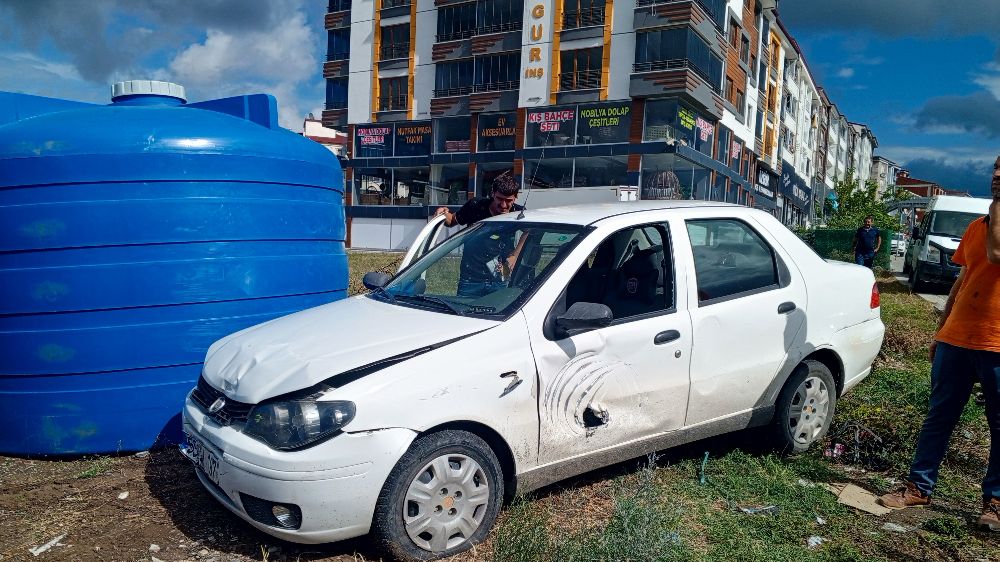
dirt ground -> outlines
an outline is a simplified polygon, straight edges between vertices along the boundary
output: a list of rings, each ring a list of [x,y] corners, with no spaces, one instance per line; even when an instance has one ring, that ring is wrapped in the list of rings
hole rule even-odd
[[[251,560],[340,562],[378,559],[378,555],[366,554],[365,545],[348,542],[326,547],[296,545],[270,538],[231,514],[204,490],[195,475],[191,464],[175,448],[113,458],[79,459],[60,462],[0,457],[0,557],[1,561],[164,561],[230,562]],[[38,550],[58,538],[58,542],[36,555]]]

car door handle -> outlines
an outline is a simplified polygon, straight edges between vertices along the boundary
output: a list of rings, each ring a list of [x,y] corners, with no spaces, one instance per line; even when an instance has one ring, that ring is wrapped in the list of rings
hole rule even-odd
[[[676,330],[669,330],[658,333],[654,338],[654,345],[660,345],[671,342],[680,338],[680,333]]]
[[[796,309],[796,304],[792,302],[786,302],[781,304],[780,304],[777,310],[778,314],[786,314],[791,312]]]

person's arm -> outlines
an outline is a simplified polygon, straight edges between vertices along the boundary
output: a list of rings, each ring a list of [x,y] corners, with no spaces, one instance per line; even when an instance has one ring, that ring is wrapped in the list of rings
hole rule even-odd
[[[457,221],[456,214],[451,212],[447,207],[440,207],[436,210],[435,215],[444,215],[445,217],[444,222],[446,226],[451,227],[457,225]]]
[[[989,221],[987,231],[987,258],[990,263],[1000,265],[1000,196],[996,196],[990,206],[989,215]]]
[[[877,237],[876,244],[874,251],[876,254],[878,253],[882,243],[881,231],[878,231]]]
[[[952,311],[953,306],[957,296],[964,282],[967,267],[963,266],[960,270],[959,274],[951,289],[943,311],[940,318],[938,325],[935,331],[935,339],[931,342],[929,350],[929,359],[933,362],[934,357],[937,345],[936,335],[944,326]]]
[[[859,232],[856,230],[853,240],[852,245],[851,251],[852,253],[856,253],[859,237]]]

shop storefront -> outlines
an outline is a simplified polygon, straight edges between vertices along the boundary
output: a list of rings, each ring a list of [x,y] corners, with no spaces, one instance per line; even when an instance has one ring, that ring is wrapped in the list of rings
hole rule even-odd
[[[792,226],[807,226],[810,219],[809,207],[812,199],[812,191],[805,180],[796,173],[793,166],[786,161],[782,160],[782,167],[780,197],[782,201],[780,218],[785,225]]]
[[[754,195],[754,207],[768,212],[774,214],[777,209],[777,195],[776,190],[780,184],[780,176],[774,172],[762,161],[757,161],[756,172],[753,185]]]
[[[429,203],[430,167],[429,159],[432,137],[431,121],[419,121],[365,125],[355,127],[353,160],[352,200],[356,205],[423,205]]]

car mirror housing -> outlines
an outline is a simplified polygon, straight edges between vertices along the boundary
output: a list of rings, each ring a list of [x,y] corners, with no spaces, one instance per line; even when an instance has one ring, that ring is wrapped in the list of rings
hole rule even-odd
[[[383,287],[388,283],[391,278],[390,276],[384,273],[376,271],[372,271],[365,274],[362,281],[363,284],[367,289],[372,290],[378,289]]]
[[[570,330],[591,329],[604,327],[610,325],[613,320],[613,314],[610,308],[604,304],[585,302],[576,302],[566,312],[556,318],[556,325],[565,330]]]

